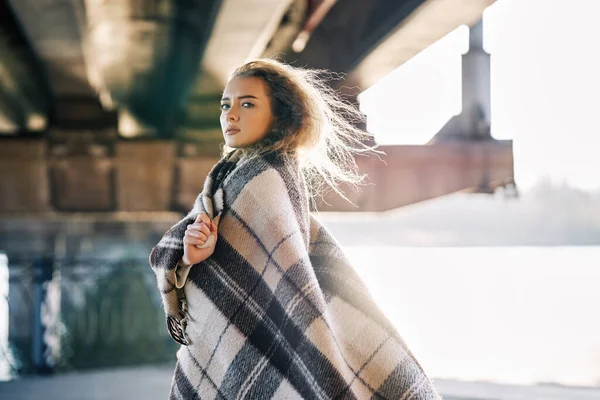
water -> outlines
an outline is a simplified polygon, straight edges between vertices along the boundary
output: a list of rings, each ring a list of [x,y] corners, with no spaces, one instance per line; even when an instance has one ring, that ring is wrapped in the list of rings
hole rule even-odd
[[[372,247],[345,247],[346,252],[370,289],[376,301],[396,326],[429,375],[436,378],[521,384],[546,383],[582,386],[600,386],[600,380],[600,269],[600,246],[578,247]],[[0,348],[7,350],[8,318],[6,304],[0,301]],[[6,291],[8,280],[6,258],[0,255],[0,294]],[[0,375],[9,373],[7,359],[0,354]]]
[[[548,383],[583,386],[600,386],[600,246],[579,247],[346,247],[346,252],[372,292],[373,296],[398,329],[427,372],[433,377],[473,381],[477,380],[519,384]]]

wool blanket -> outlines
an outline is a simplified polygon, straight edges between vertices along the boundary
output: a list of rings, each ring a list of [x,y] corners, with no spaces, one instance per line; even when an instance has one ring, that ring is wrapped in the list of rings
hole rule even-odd
[[[199,195],[191,212],[167,232],[150,254],[150,263],[156,274],[171,336],[180,344],[170,394],[173,399],[440,399],[434,387],[394,327],[378,308],[370,294],[334,239],[311,213],[306,185],[296,159],[276,153],[242,157],[235,151],[215,165],[206,179],[203,192]],[[220,215],[217,243],[213,255],[203,262],[188,268],[177,265],[183,254],[183,238],[187,225],[192,223],[201,211],[213,218]]]

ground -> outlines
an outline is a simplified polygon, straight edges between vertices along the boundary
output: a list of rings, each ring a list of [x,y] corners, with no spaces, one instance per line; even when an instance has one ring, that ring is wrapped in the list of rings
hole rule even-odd
[[[0,398],[9,400],[117,400],[121,399],[126,400],[142,399],[147,400],[167,400],[173,365],[162,365],[131,368],[123,368],[89,372],[73,373],[50,376],[27,377],[8,382],[0,382]],[[559,399],[580,400],[600,400],[600,388],[577,388],[546,385],[542,386],[518,386],[483,383],[472,383],[443,380],[434,380],[434,384],[445,400],[555,400]]]

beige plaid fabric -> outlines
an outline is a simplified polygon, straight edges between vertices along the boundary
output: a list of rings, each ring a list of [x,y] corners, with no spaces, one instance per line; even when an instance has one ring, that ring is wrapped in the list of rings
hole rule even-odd
[[[364,284],[350,265],[337,243],[310,213],[307,191],[296,161],[275,153],[243,159],[234,153],[216,165],[207,178],[204,189],[190,214],[167,232],[151,253],[150,262],[157,275],[171,335],[181,344],[170,396],[175,399],[440,399],[434,387],[395,329],[377,307]],[[183,253],[182,239],[186,228],[202,210],[212,217],[220,214],[219,236],[214,254],[206,261],[192,267],[181,291],[174,286],[177,264]]]

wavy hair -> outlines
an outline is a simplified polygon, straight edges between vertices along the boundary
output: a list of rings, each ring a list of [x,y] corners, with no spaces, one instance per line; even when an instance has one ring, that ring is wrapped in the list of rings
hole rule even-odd
[[[311,197],[324,194],[326,189],[331,188],[344,198],[348,200],[338,186],[342,183],[350,184],[355,190],[365,177],[358,170],[354,156],[359,153],[373,153],[375,148],[368,145],[371,140],[371,135],[359,128],[358,124],[364,122],[365,117],[353,104],[343,99],[327,82],[340,77],[326,70],[297,68],[272,59],[258,59],[242,65],[233,72],[229,79],[252,77],[261,78],[266,84],[270,98],[274,121],[265,138],[244,151],[255,152],[281,151],[297,158],[301,169],[306,179]],[[228,153],[234,150],[226,146],[223,152]]]

